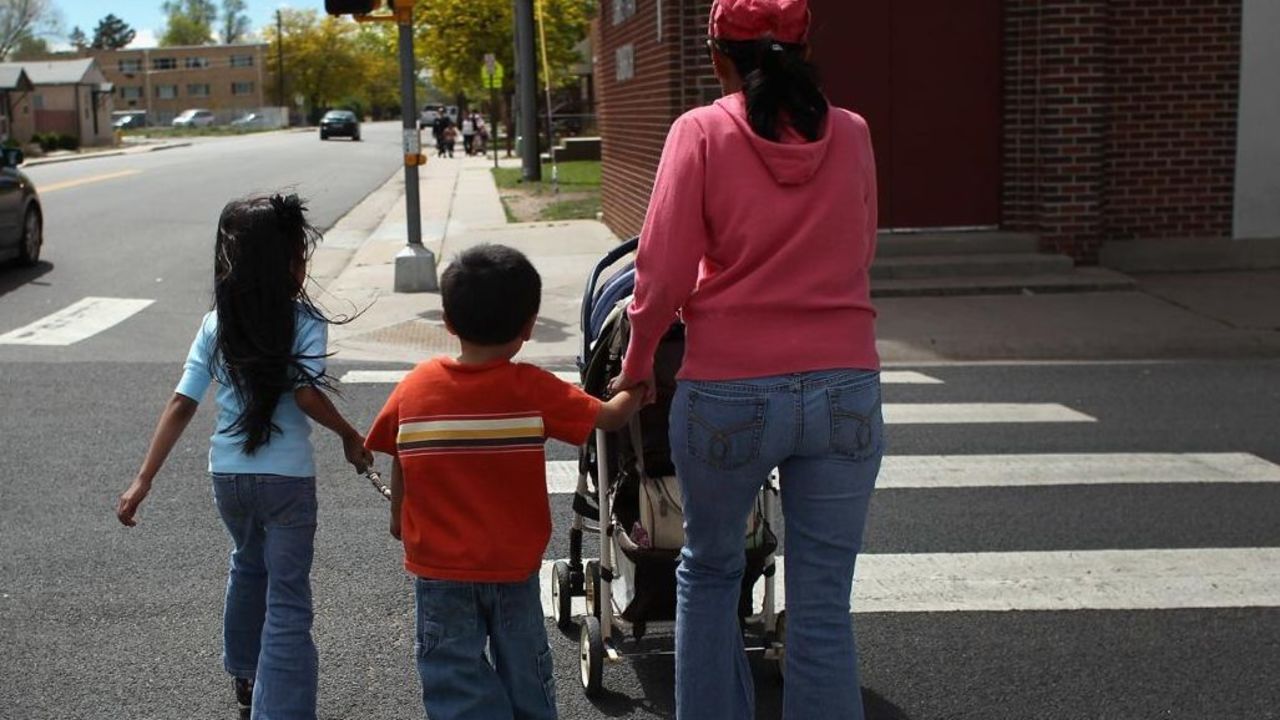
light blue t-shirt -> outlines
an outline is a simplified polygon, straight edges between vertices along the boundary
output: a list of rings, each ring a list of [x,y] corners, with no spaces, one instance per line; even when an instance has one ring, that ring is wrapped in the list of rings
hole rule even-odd
[[[249,456],[242,451],[243,436],[233,435],[230,429],[243,410],[243,406],[223,367],[212,367],[216,346],[217,315],[213,311],[205,316],[185,362],[183,375],[175,391],[197,402],[201,401],[211,383],[217,381],[215,396],[219,410],[209,454],[209,472],[223,474],[265,474],[304,477],[315,476],[314,452],[310,439],[311,428],[308,419],[297,405],[292,393],[281,395],[272,420],[281,432],[272,434],[269,442]],[[304,357],[299,363],[315,376],[322,374],[326,368],[327,324],[299,306],[295,326],[294,353]]]

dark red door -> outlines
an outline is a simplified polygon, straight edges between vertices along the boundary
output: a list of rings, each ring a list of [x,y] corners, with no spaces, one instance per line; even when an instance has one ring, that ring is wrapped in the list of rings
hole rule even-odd
[[[861,0],[811,0],[815,22],[812,39],[815,59],[832,102],[863,114],[871,125],[879,169],[882,228],[995,226],[999,222],[1001,171],[1001,0]]]

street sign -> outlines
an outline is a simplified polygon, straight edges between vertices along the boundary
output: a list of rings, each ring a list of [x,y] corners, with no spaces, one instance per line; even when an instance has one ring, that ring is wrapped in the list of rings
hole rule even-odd
[[[482,71],[482,82],[487,89],[501,89],[504,78],[504,70],[502,64],[496,61],[496,55],[490,54],[485,55],[485,65]]]

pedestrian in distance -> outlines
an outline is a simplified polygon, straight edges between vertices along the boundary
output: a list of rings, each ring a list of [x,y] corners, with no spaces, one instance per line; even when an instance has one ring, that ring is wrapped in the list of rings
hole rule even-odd
[[[437,149],[438,157],[444,157],[446,153],[444,142],[444,130],[452,124],[444,106],[440,106],[435,119],[432,125],[432,130]]]
[[[670,419],[672,453],[683,492],[686,538],[677,575],[676,715],[683,720],[755,718],[754,693],[737,612],[744,568],[744,523],[772,468],[778,468],[785,525],[786,655],[783,718],[863,718],[850,604],[854,566],[884,448],[879,368],[868,276],[876,248],[877,212],[876,174],[868,125],[857,114],[829,105],[806,56],[810,15],[807,0],[715,0],[710,11],[708,46],[725,96],[676,120],[666,140],[638,250],[629,347],[616,388],[650,382],[656,346],[679,312],[686,327],[686,348]]]
[[[233,542],[224,607],[223,665],[232,678],[242,715],[251,710],[252,720],[311,720],[316,717],[317,653],[311,634],[313,617],[310,575],[317,518],[316,473],[309,418],[340,436],[347,461],[362,473],[373,460],[360,435],[338,412],[324,391],[332,389],[326,371],[327,319],[305,291],[306,263],[321,236],[306,220],[304,203],[296,196],[271,195],[233,201],[225,206],[218,224],[214,258],[214,309],[202,319],[175,392],[163,410],[139,473],[119,499],[116,510],[119,521],[130,528],[137,524],[137,512],[172,449],[185,431],[210,385],[216,383],[217,420],[208,457],[216,507]]]
[[[552,529],[546,484],[544,444],[549,437],[580,446],[598,428],[615,430],[624,426],[640,405],[643,392],[622,391],[604,403],[539,367],[510,361],[532,336],[540,303],[541,277],[522,253],[500,245],[481,245],[463,252],[444,272],[441,281],[445,325],[460,341],[461,353],[456,358],[440,357],[419,365],[394,389],[368,434],[367,448],[393,456],[390,534],[403,542],[405,568],[415,579],[416,631],[415,653],[427,716],[433,719],[547,720],[557,717],[551,657],[540,598],[539,569]]]
[[[471,156],[473,152],[476,130],[475,113],[466,114],[461,122],[461,134],[463,138],[464,148],[464,152],[466,156]]]
[[[444,128],[442,136],[443,140],[444,152],[449,158],[453,158],[457,141],[458,134],[458,129],[450,123]]]

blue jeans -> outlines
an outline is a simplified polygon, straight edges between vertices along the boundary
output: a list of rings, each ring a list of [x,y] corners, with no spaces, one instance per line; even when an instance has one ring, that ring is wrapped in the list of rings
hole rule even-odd
[[[317,518],[315,478],[266,475],[212,475],[216,505],[233,542],[224,611],[224,668],[234,677],[255,679],[252,720],[312,720],[316,717],[317,653],[311,634],[313,611],[309,580]]]
[[[853,571],[884,446],[879,372],[836,370],[729,382],[680,381],[671,410],[670,442],[684,498],[686,541],[677,575],[676,676],[677,717],[686,720],[750,720],[755,718],[753,685],[737,614],[745,558],[744,537],[747,518],[770,471],[778,467],[785,524],[786,662],[783,715],[786,719],[862,720],[863,712],[850,606]]]
[[[423,704],[429,720],[553,720],[557,717],[551,653],[545,629],[538,574],[525,581],[509,583],[473,583],[417,578],[415,583],[417,620],[415,650],[423,691]]]

